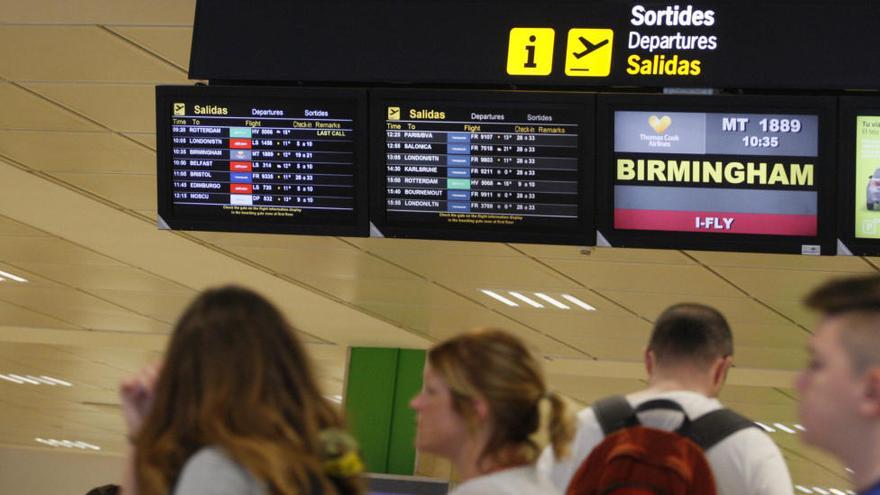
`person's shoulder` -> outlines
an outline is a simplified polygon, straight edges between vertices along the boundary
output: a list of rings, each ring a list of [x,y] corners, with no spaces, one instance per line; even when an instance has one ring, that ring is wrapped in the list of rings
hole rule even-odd
[[[760,459],[760,454],[774,454],[780,451],[777,446],[768,434],[763,431],[757,426],[745,428],[732,434],[717,444],[717,448],[722,449],[728,448],[741,450],[744,455],[750,458],[756,459]]]
[[[188,468],[192,469],[215,468],[238,468],[239,466],[225,451],[219,448],[211,446],[207,446],[201,448],[189,457],[184,465],[184,471]]]
[[[218,494],[234,493],[249,494],[257,494],[263,491],[261,486],[245,468],[236,462],[224,451],[216,447],[208,446],[200,449],[188,458],[182,469],[174,491],[174,495],[187,495],[191,493],[200,493],[207,487],[216,487]]]
[[[554,495],[558,493],[551,483],[540,475],[534,466],[517,467],[474,478],[458,486],[450,495]]]

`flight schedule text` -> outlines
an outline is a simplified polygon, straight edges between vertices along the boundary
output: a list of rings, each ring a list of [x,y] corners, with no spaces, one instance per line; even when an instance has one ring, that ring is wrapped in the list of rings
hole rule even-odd
[[[473,103],[467,105],[456,102],[413,102],[390,103],[386,106],[384,146],[385,170],[385,208],[388,221],[416,221],[448,226],[457,224],[500,225],[537,224],[554,219],[578,219],[580,202],[579,120],[562,106],[554,106],[499,105],[489,108]]]
[[[349,106],[336,102],[274,101],[266,103],[230,99],[210,104],[185,101],[172,103],[171,134],[171,191],[175,210],[185,215],[272,219],[333,215],[350,216],[355,208],[355,155],[352,112]]]

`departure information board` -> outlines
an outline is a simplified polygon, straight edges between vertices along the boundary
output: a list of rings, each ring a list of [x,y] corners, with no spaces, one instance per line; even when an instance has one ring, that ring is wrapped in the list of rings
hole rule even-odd
[[[480,240],[586,243],[594,235],[589,218],[592,204],[591,167],[584,150],[592,149],[592,96],[518,92],[423,92],[381,93],[373,98],[374,144],[379,150],[373,155],[373,169],[379,193],[373,217],[383,235]]]
[[[635,105],[619,104],[608,109],[612,129],[611,152],[602,163],[609,168],[613,199],[611,227],[614,231],[685,232],[703,236],[753,238],[784,237],[800,239],[802,253],[819,255],[820,210],[824,204],[820,199],[821,179],[832,164],[821,156],[820,113],[806,108],[772,108],[773,100],[753,100],[728,97],[714,99],[716,106],[688,108],[675,98],[667,96],[662,100],[644,97]]]
[[[358,128],[364,125],[365,97],[351,91],[256,88],[204,87],[157,87],[157,119],[160,148],[158,168],[161,218],[172,228],[204,230],[286,232],[346,235],[365,235],[367,230],[364,161],[364,132]]]

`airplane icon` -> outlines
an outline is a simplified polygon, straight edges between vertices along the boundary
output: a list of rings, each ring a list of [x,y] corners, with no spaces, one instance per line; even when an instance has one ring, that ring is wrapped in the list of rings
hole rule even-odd
[[[572,28],[568,31],[566,48],[565,75],[576,77],[606,77],[610,75],[612,60],[614,31],[608,28]],[[594,43],[589,40],[601,40]],[[606,50],[601,48],[607,45]]]
[[[572,54],[576,59],[580,59],[583,57],[609,43],[609,39],[606,39],[594,44],[582,36],[579,36],[578,39],[585,48],[582,52],[573,52]]]

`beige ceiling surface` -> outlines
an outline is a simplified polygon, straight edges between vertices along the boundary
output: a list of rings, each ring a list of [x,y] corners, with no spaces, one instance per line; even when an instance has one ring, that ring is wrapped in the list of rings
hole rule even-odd
[[[0,269],[29,279],[28,284],[0,281],[0,373],[57,377],[75,386],[19,385],[0,379],[0,445],[44,449],[35,437],[80,440],[99,445],[107,452],[122,452],[124,441],[115,388],[120,378],[159,356],[177,314],[201,288],[231,282],[258,288],[274,300],[302,331],[327,394],[341,394],[348,345],[423,347],[469,327],[490,325],[510,329],[544,355],[552,385],[583,404],[610,393],[636,390],[644,385],[640,356],[652,322],[668,304],[694,300],[718,306],[732,322],[737,342],[736,365],[722,399],[765,424],[796,424],[796,398],[790,383],[802,363],[813,318],[798,301],[813,286],[837,275],[877,272],[877,260],[857,257],[815,257],[536,245],[159,231],[155,225],[154,85],[169,83],[186,84],[194,1],[30,0],[29,2],[0,1],[0,184]],[[826,456],[800,444],[793,434],[771,433],[785,453],[796,482],[807,486],[846,487],[846,472]],[[573,295],[597,310],[509,307],[483,294],[483,289]]]

